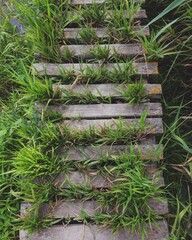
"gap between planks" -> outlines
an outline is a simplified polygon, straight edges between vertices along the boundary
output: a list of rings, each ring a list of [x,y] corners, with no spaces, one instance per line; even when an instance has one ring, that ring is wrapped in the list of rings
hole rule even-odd
[[[79,5],[89,5],[95,3],[101,4],[106,2],[106,0],[69,0],[68,4],[72,6]],[[135,3],[145,3],[145,0],[135,0]]]
[[[113,183],[114,177],[110,176],[110,179],[94,171],[89,171],[91,172],[86,171],[85,173],[83,172],[78,172],[72,171],[74,172],[66,173],[62,173],[58,174],[53,181],[54,186],[58,188],[69,189],[71,185],[72,184],[77,186],[81,186],[83,185],[95,189],[93,188],[102,189],[108,189],[112,187]],[[164,180],[162,171],[157,171],[157,168],[152,166],[155,165],[156,167],[156,163],[153,163],[153,165],[149,165],[149,169],[146,168],[145,170],[149,179],[153,181],[155,186],[164,186]]]
[[[108,160],[112,163],[114,158],[118,157],[121,153],[132,154],[138,154],[142,161],[143,160],[158,161],[163,159],[163,146],[161,145],[156,144],[153,144],[149,145],[116,145],[108,146],[110,145],[89,146],[75,146],[67,148],[68,147],[64,147],[60,149],[60,155],[59,157],[64,161],[98,161],[101,159],[106,156]]]
[[[88,130],[91,128],[95,128],[93,129],[97,130],[110,127],[110,128],[115,129],[119,128],[118,127],[118,123],[124,124],[123,125],[124,127],[128,126],[133,127],[138,125],[140,120],[138,119],[120,119],[122,120],[116,119],[108,119],[94,120],[96,119],[88,120],[76,120],[72,119],[74,120],[66,120],[62,121],[57,125],[62,127],[63,124],[68,127],[71,131],[79,131]],[[162,134],[163,132],[163,123],[161,118],[147,118],[145,121],[145,123],[146,131],[151,134]]]
[[[142,229],[140,229],[136,232],[129,230],[122,229],[115,234],[111,232],[110,228],[102,228],[98,225],[70,224],[65,226],[59,225],[61,226],[54,226],[48,229],[44,230],[39,233],[35,233],[31,236],[28,236],[26,231],[20,231],[20,240],[57,240],[139,240],[143,239]],[[144,226],[146,230],[147,236],[146,240],[166,240],[169,236],[167,223],[162,220],[157,222],[157,224],[147,224]]]
[[[79,75],[83,72],[85,73],[86,72],[86,68],[88,68],[92,70],[105,69],[111,72],[112,72],[116,69],[117,70],[122,70],[126,67],[126,63],[122,63],[116,64],[118,63],[104,64],[102,65],[94,63],[92,64],[81,63],[63,64],[57,64],[41,62],[42,63],[36,63],[32,65],[32,70],[34,74],[51,76],[62,76],[62,71],[74,71],[74,75],[78,76]],[[134,63],[132,64],[134,68],[135,68],[137,72],[133,75],[157,75],[158,73],[158,63],[154,62],[146,62],[144,63]]]
[[[136,20],[143,19],[147,19],[147,17],[146,10],[142,9],[140,10],[135,14],[134,15],[134,19],[138,19]],[[67,15],[69,18],[74,17],[72,18],[76,17],[80,19],[79,20],[83,21],[84,20],[83,16],[80,16],[78,11],[76,10],[72,10],[74,11],[69,11],[68,10]],[[109,20],[113,18],[113,17],[116,13],[117,12],[113,10],[109,10],[107,11],[106,20]],[[125,19],[129,19],[130,17],[127,10],[119,10],[125,17]]]
[[[89,59],[94,57],[93,51],[94,53],[95,51],[96,53],[98,45],[101,49],[109,49],[109,56],[117,55],[122,57],[129,56],[136,56],[145,54],[145,51],[141,44],[101,44],[97,45],[62,45],[60,48],[61,55],[65,55],[69,50],[74,58],[85,58]]]
[[[84,29],[82,28],[68,28],[64,29],[64,38],[70,41],[71,40],[81,40],[82,38],[80,32]],[[96,35],[99,39],[103,39],[110,38],[110,30],[107,28],[92,28]],[[141,26],[135,26],[134,28],[133,26],[133,31],[135,31],[139,36],[143,36],[144,35],[149,36],[150,34],[149,27]]]
[[[119,103],[117,104],[100,104],[78,105],[57,105],[59,106],[53,105],[46,106],[43,104],[36,104],[36,109],[40,111],[57,111],[66,119],[76,118],[85,119],[102,119],[117,118],[121,117],[126,118],[140,118],[146,110],[148,118],[155,117],[162,117],[162,108],[161,103],[143,103],[137,106],[131,105],[133,104],[123,103]]]
[[[41,204],[39,208],[39,216],[42,217],[49,217],[59,219],[71,219],[75,218],[82,219],[82,210],[90,217],[92,217],[97,214],[104,213],[112,214],[115,213],[114,208],[114,206],[110,206],[109,208],[102,206],[95,200],[82,201],[78,200],[61,200],[57,202],[47,203],[45,203]],[[149,206],[153,212],[154,213],[160,215],[165,215],[169,213],[167,199],[156,200],[151,198],[148,202]],[[21,206],[20,210],[21,218],[23,215],[23,217],[27,215],[28,211],[35,204],[31,203],[22,203]]]
[[[53,90],[56,91],[58,90],[61,91],[62,97],[65,97],[66,95],[64,91],[65,90],[70,90],[74,93],[82,94],[86,94],[88,92],[97,97],[102,97],[121,98],[122,96],[121,90],[122,91],[128,89],[128,87],[134,86],[134,84],[90,84],[82,85],[84,84],[75,85],[73,88],[73,85],[66,85],[54,84],[53,86]],[[145,84],[144,87],[145,87],[146,95],[147,98],[160,98],[162,93],[162,89],[161,84]]]

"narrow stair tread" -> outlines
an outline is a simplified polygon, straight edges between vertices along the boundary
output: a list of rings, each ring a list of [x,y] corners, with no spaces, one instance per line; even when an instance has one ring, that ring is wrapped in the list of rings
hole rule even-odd
[[[84,73],[87,67],[91,69],[97,70],[101,68],[102,68],[102,69],[106,69],[111,72],[113,72],[115,68],[121,68],[123,71],[123,67],[127,65],[124,63],[115,64],[117,63],[104,64],[101,66],[102,65],[95,63],[91,64],[81,63],[72,63],[64,64],[50,63],[40,62],[42,63],[37,63],[33,64],[33,68],[32,69],[34,74],[44,75],[51,76],[62,76],[62,72],[63,70],[68,71],[74,71],[74,73],[77,77],[81,72],[82,70]],[[143,62],[139,63],[133,63],[133,67],[135,67],[137,71],[134,75],[154,75],[158,74],[158,63],[154,62]]]
[[[54,240],[92,240],[128,240],[126,239],[133,240],[142,240],[142,230],[139,230],[136,232],[129,230],[122,229],[115,234],[113,234],[111,230],[107,228],[101,228],[100,226],[96,225],[73,224],[70,224],[66,226],[60,225],[62,226],[54,226],[48,229],[46,229],[38,233],[34,233],[33,235],[28,237],[26,231],[20,231],[20,239],[23,240]],[[151,240],[164,240],[169,237],[168,228],[167,223],[162,220],[157,222],[157,224],[146,225],[145,228],[148,236],[144,239]]]
[[[109,49],[109,53],[111,57],[112,55],[116,54],[122,56],[131,56],[142,55],[145,53],[144,49],[141,44],[136,43],[134,44],[108,44],[110,45],[105,44],[101,44],[99,45],[101,49],[105,49],[103,48]],[[86,58],[93,58],[94,56],[92,52],[90,51],[96,51],[97,47],[97,45],[62,45],[60,48],[60,50],[61,54],[65,54],[67,50],[71,52],[73,57]]]
[[[121,97],[122,95],[121,91],[127,89],[127,87],[134,86],[134,84],[90,84],[84,85],[86,84],[80,84],[76,85],[73,87],[72,85],[68,85],[54,84],[53,86],[54,90],[59,90],[61,91],[66,90],[70,90],[74,93],[77,93],[82,94],[88,92],[92,93],[94,96],[99,97],[103,96],[104,97]],[[162,89],[161,84],[145,84],[146,96],[152,98],[156,98],[160,97],[162,93]],[[64,93],[63,91],[62,96],[65,97],[65,92]]]
[[[91,104],[85,105],[87,104],[79,105],[50,105],[46,107],[45,105],[41,104],[37,104],[37,109],[42,110],[46,110],[57,111],[66,119],[74,118],[91,119],[99,119],[116,118],[123,117],[132,118],[141,117],[144,111],[147,111],[148,117],[161,117],[162,115],[162,108],[161,103],[143,103],[137,106],[131,105],[133,104],[123,103],[120,103],[116,104]]]

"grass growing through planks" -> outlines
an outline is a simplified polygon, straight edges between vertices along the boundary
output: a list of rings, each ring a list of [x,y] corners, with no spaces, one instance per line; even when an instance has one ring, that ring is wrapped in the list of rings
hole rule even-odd
[[[119,91],[122,95],[121,97],[124,101],[135,105],[140,104],[145,101],[146,95],[146,88],[144,83],[141,79],[139,82],[129,85],[129,83],[126,87],[126,89],[119,90]]]
[[[160,201],[164,200],[161,195],[165,192],[155,185],[159,178],[152,180],[154,181],[149,180],[145,168],[147,166],[145,162],[141,160],[139,155],[135,155],[133,147],[132,145],[130,148],[130,154],[126,153],[122,153],[116,156],[109,162],[105,162],[105,167],[100,168],[101,161],[100,163],[99,159],[97,163],[90,160],[89,164],[85,164],[85,171],[89,171],[91,167],[92,174],[101,171],[104,176],[107,177],[113,181],[113,185],[109,188],[102,191],[98,189],[92,189],[88,182],[86,185],[74,184],[68,179],[66,178],[67,183],[69,184],[70,188],[64,189],[61,187],[57,190],[57,194],[62,197],[69,200],[79,199],[83,201],[94,199],[98,202],[102,212],[90,218],[87,213],[81,214],[80,213],[79,220],[89,221],[93,221],[98,224],[111,227],[115,233],[120,228],[129,228],[135,231],[138,227],[142,227],[143,235],[146,235],[145,228],[142,224],[148,222],[150,223],[155,222],[158,217],[149,206],[149,200],[153,198],[155,200]],[[34,214],[34,210],[38,207],[32,206],[27,215],[22,216],[21,223],[25,229],[33,230],[34,226],[38,228],[41,227],[41,223],[53,224],[55,221],[48,215],[44,216],[46,219],[40,218],[40,215]],[[82,161],[78,163],[72,162],[71,163],[75,168],[79,168],[81,163],[83,165],[86,163]],[[50,195],[53,194],[50,190]],[[42,221],[37,221],[38,218]]]
[[[107,103],[111,103],[111,101],[112,101],[110,96],[108,97],[103,97],[101,93],[100,94],[98,90],[99,97],[94,95],[91,91],[85,91],[82,93],[76,93],[71,89],[65,89],[61,90],[62,99],[58,101],[61,102],[66,105],[71,104],[88,104],[93,103],[91,104]]]
[[[150,134],[150,129],[149,131],[150,126],[146,126],[145,122],[147,116],[147,112],[144,112],[142,116],[140,118],[138,124],[132,125],[128,123],[121,119],[117,120],[114,120],[116,125],[116,127],[114,128],[106,126],[97,130],[93,127],[87,130],[81,130],[77,131],[69,130],[71,129],[64,125],[60,125],[63,138],[62,142],[68,145],[74,144],[76,145],[89,144],[87,145],[94,144],[108,144],[106,145],[115,144],[125,144],[133,142],[138,142],[142,140],[149,134]]]
[[[75,72],[73,68],[69,70],[63,69],[65,68],[60,68],[60,74],[61,78],[60,83],[65,84],[73,84],[77,79],[79,84],[80,83],[86,84],[91,83],[132,83],[132,77],[137,73],[137,69],[133,66],[133,61],[129,60],[125,60],[127,61],[123,61],[120,63],[115,63],[115,65],[112,70],[105,68],[105,65],[102,67],[95,68],[88,65],[84,67],[82,64],[78,74],[75,74]]]
[[[98,42],[98,37],[94,29],[89,26],[82,26],[82,27],[78,34],[80,35],[81,39],[80,41],[84,44],[96,44],[94,43]]]
[[[98,4],[93,2],[93,4],[91,5],[87,5],[81,6],[78,10],[78,14],[80,15],[84,22],[85,23],[91,26],[102,26],[106,19],[107,13],[106,5],[104,4]]]
[[[22,224],[16,221],[19,211],[19,201],[37,202],[32,211],[36,213],[40,203],[48,202],[60,194],[64,197],[92,199],[95,193],[87,186],[73,186],[69,189],[61,192],[42,179],[36,185],[32,180],[37,175],[42,175],[41,169],[24,161],[21,153],[23,148],[29,149],[38,156],[42,154],[45,172],[49,173],[49,166],[47,166],[47,160],[51,155],[53,147],[56,154],[63,138],[59,128],[50,122],[62,117],[56,113],[42,114],[42,126],[39,122],[39,117],[30,106],[36,96],[46,96],[45,102],[52,96],[50,85],[45,80],[43,87],[36,79],[27,78],[18,59],[23,59],[28,66],[34,51],[42,55],[50,61],[61,61],[58,44],[63,43],[63,27],[73,20],[66,21],[66,15],[61,16],[54,1],[42,1],[34,0],[32,1],[13,2],[19,11],[11,14],[19,15],[20,20],[27,26],[27,35],[20,35],[15,27],[11,26],[8,19],[2,26],[5,30],[1,28],[1,98],[9,95],[6,101],[1,102],[0,131],[0,156],[2,160],[0,164],[2,172],[0,176],[0,238],[4,240],[17,238],[17,231],[21,226],[32,231],[51,224],[47,221],[34,214],[34,218],[27,221],[21,218]],[[168,184],[173,183],[169,188],[174,197],[170,197],[171,213],[169,217],[171,228],[171,240],[187,240],[192,238],[191,229],[191,144],[190,138],[191,134],[190,122],[186,121],[178,126],[174,118],[176,114],[174,110],[178,110],[182,100],[185,107],[181,112],[182,118],[189,114],[190,105],[188,105],[191,85],[190,69],[191,55],[191,0],[184,1],[177,10],[173,11],[162,21],[156,25],[154,31],[158,32],[158,35],[143,41],[151,60],[164,57],[166,61],[162,62],[160,70],[163,74],[161,78],[164,85],[166,123],[169,127],[169,134],[166,140],[167,146],[166,154],[168,174],[166,174]],[[117,67],[116,75],[101,70],[97,71],[88,69],[86,75],[82,76],[82,81],[102,82],[102,74],[107,82],[114,81],[130,82],[131,72],[136,71],[128,64],[126,69],[122,69],[122,73]],[[114,230],[121,226],[133,226],[144,221],[153,220],[153,216],[146,217],[152,212],[145,211],[145,218],[141,215],[136,219],[117,213],[109,216],[114,219],[114,225],[107,215],[95,216],[95,221],[112,226]],[[167,0],[161,0],[154,6],[149,4],[152,10],[148,12],[157,15],[157,6],[164,8],[171,2]],[[76,78],[72,71],[63,73],[63,80],[73,83]],[[119,140],[118,133],[110,131],[111,136],[103,134],[108,142]],[[123,203],[123,198],[114,194],[115,187],[111,193],[118,203]],[[24,169],[25,173],[31,168],[30,176],[23,179],[20,175]],[[168,56],[167,48],[177,53],[177,55]],[[15,80],[23,89],[15,89]],[[66,168],[60,168],[66,172],[72,169],[65,164]],[[180,17],[174,24],[170,25],[171,20]],[[123,177],[126,182],[131,173]],[[100,197],[104,201],[108,194]],[[14,159],[21,161],[17,166]],[[55,37],[54,31],[59,34]],[[127,185],[123,190],[127,191]],[[62,8],[65,13],[64,4]],[[172,46],[177,49],[172,50]],[[23,96],[28,94],[27,98]],[[171,32],[171,37],[168,37]]]
[[[112,5],[113,11],[111,12],[110,17],[107,21],[107,24],[110,30],[111,37],[114,38],[115,41],[120,42],[124,42],[124,43],[128,42],[132,39],[135,38],[135,34],[133,30],[134,22],[134,18],[136,14],[137,14],[141,7],[141,4],[135,3],[135,1],[134,0],[128,1],[129,0],[122,1],[124,0],[116,1],[118,2],[112,0],[110,6]],[[126,16],[128,15],[129,17]]]

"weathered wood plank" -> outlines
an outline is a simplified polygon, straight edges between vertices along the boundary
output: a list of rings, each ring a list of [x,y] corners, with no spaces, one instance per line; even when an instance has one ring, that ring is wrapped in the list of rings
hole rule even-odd
[[[146,10],[142,9],[140,10],[135,14],[134,15],[134,19],[147,19],[147,17]],[[83,21],[84,20],[83,16],[80,16],[78,11],[74,10],[75,11],[68,11],[67,15],[69,18],[73,16],[73,17],[76,16],[74,17],[78,17],[80,18],[78,19]],[[109,10],[107,11],[106,20],[107,20],[111,19],[116,13],[117,12],[113,10]],[[127,10],[123,10],[122,13],[125,17],[127,19],[131,18],[130,17],[129,14]]]
[[[113,44],[105,45],[107,44],[102,44],[100,45],[99,45],[101,49],[109,49],[109,55],[112,56],[115,54],[115,55],[126,56],[131,56],[142,55],[145,53],[144,49],[141,44]],[[66,53],[66,51],[70,51],[73,57],[84,58],[93,58],[94,56],[92,52],[95,51],[93,52],[97,51],[97,45],[62,45],[60,48],[61,55]]]
[[[97,225],[70,224],[66,226],[60,225],[62,226],[54,226],[48,229],[43,230],[39,233],[35,233],[31,236],[28,237],[26,231],[20,231],[20,240],[75,240],[139,240],[143,239],[142,236],[142,230],[140,229],[136,232],[131,231],[122,229],[115,234],[112,233],[110,229],[106,228],[101,228]],[[167,222],[163,221],[158,221],[157,225],[153,224],[150,226],[146,224],[146,228],[147,235],[145,240],[164,240],[169,237]]]
[[[37,106],[37,109],[42,110],[51,110],[60,112],[61,115],[66,119],[74,118],[91,119],[101,119],[116,118],[120,117],[131,118],[137,118],[141,117],[145,110],[148,114],[148,117],[161,117],[162,115],[162,107],[160,103],[143,103],[137,106],[132,105],[132,104],[123,103],[119,103],[117,104],[101,104],[79,105],[58,105],[60,106],[51,105],[47,106],[47,107],[42,104]]]
[[[60,154],[60,158],[61,156],[64,161],[79,161],[84,160],[84,161],[88,160],[92,161],[93,160],[97,160],[102,159],[106,156],[109,161],[111,161],[116,157],[118,157],[121,153],[125,153],[130,154],[130,148],[131,146],[125,145],[114,145],[110,146],[104,145],[100,145],[102,146],[85,146],[87,147],[81,146],[75,146],[68,148],[65,147],[61,149]],[[163,146],[161,145],[152,144],[150,145],[136,145],[132,146],[133,149],[134,150],[134,154],[139,154],[140,158],[144,160],[150,160],[157,161],[163,159]]]
[[[41,217],[45,217],[49,216],[53,218],[59,219],[63,219],[76,218],[80,219],[82,215],[82,210],[90,217],[92,217],[97,214],[102,213],[108,213],[110,214],[115,213],[114,209],[114,205],[109,208],[102,206],[96,201],[94,200],[84,201],[84,202],[76,200],[74,201],[68,200],[70,201],[63,201],[51,203],[44,203],[40,205],[39,210],[39,214]],[[151,199],[148,203],[153,213],[160,215],[165,215],[169,213],[167,200],[165,198],[161,201]],[[24,217],[27,213],[27,210],[31,208],[34,205],[31,203],[22,203],[20,212]]]
[[[70,188],[70,186],[69,182],[74,185],[84,185],[88,186],[92,188],[105,189],[111,188],[114,183],[113,183],[112,176],[110,179],[94,171],[88,173],[88,172],[84,173],[74,171],[67,174],[63,173],[60,173],[55,179],[53,184],[57,187],[60,188]],[[149,169],[146,168],[145,170],[149,179],[156,181],[155,185],[160,186],[164,186],[164,180],[163,175],[161,171],[157,171],[153,166],[149,166]]]
[[[106,69],[111,72],[113,72],[115,68],[119,68],[123,70],[124,69],[126,65],[124,63],[114,64],[103,64],[102,67],[98,64],[87,64],[83,63],[79,64],[80,63],[74,64],[59,64],[45,63],[41,62],[43,63],[37,63],[33,64],[33,68],[32,69],[34,74],[44,75],[51,76],[62,76],[62,71],[74,71],[74,75],[78,76],[81,72],[82,70],[84,73],[87,67],[96,70],[102,68],[102,69]],[[133,63],[133,67],[138,71],[134,74],[136,75],[154,75],[158,74],[158,63],[154,62],[147,62],[145,63]]]
[[[97,120],[94,119],[90,120],[63,120],[65,121],[61,122],[61,125],[64,124],[72,130],[77,131],[75,130],[80,131],[85,130],[90,128],[93,127],[96,129],[100,129],[106,127],[110,127],[114,129],[118,128],[117,127],[118,120],[111,119],[107,119]],[[145,126],[149,126],[148,128],[148,132],[150,132],[152,134],[162,134],[163,132],[163,126],[162,119],[160,118],[147,118],[145,122]],[[122,124],[129,125],[135,125],[139,124],[139,119],[124,119],[122,122]]]
[[[94,3],[96,3],[101,4],[106,2],[106,0],[69,0],[69,3],[68,4],[72,6],[79,5],[90,5]],[[135,3],[143,3],[146,1],[144,0],[135,0]]]
[[[81,40],[82,38],[80,34],[79,33],[84,29],[82,28],[67,28],[65,29],[64,30],[64,38],[70,41],[73,40]],[[92,28],[96,35],[99,39],[105,39],[110,37],[110,30],[107,28]],[[139,26],[135,26],[134,28],[133,26],[133,31],[135,31],[139,36],[143,36],[143,34],[149,37],[150,33],[149,27]]]
[[[103,96],[104,97],[119,98],[122,96],[121,91],[124,90],[128,89],[128,87],[133,85],[135,84],[128,84],[130,85],[124,84],[89,84],[85,85],[81,84],[79,85],[75,85],[73,88],[72,85],[60,85],[55,84],[52,89],[61,91],[62,93],[62,97],[64,97],[66,96],[65,92],[62,92],[62,91],[66,90],[70,90],[74,92],[72,93],[86,94],[87,92],[91,92],[94,96],[99,97]],[[146,97],[151,98],[160,98],[162,93],[162,89],[161,84],[145,84],[146,96]]]

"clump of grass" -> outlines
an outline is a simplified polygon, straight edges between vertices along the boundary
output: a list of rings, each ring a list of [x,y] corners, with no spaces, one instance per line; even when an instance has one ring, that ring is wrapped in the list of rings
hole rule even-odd
[[[112,57],[111,55],[109,46],[105,45],[104,46],[100,45],[96,45],[96,48],[95,46],[90,49],[91,54],[93,55],[93,59],[95,60],[102,61],[104,64],[104,62],[108,62]]]
[[[109,29],[110,29],[111,33],[111,37],[115,39],[116,41],[121,42],[127,42],[131,40],[134,36],[133,28],[134,24],[134,17],[136,13],[140,10],[140,4],[136,3],[135,2],[134,0],[128,1],[129,0],[123,1],[121,0],[116,3],[112,3],[114,9],[111,15],[109,20],[107,20]],[[125,15],[125,11],[127,15],[128,13],[129,18]]]
[[[142,45],[146,51],[147,55],[146,55],[148,60],[152,61],[153,60],[157,60],[164,57],[172,55],[178,53],[175,51],[175,47],[170,47],[170,43],[166,43],[166,39],[170,37],[171,35],[168,34],[161,37],[157,40],[155,40],[156,34],[153,33],[152,32],[150,37],[146,37],[144,34],[141,38],[140,36],[139,39]]]
[[[70,130],[67,126],[63,125],[60,127],[62,127],[61,132],[62,130],[63,140],[67,146],[67,144],[69,145],[73,144],[77,145],[88,144],[88,145],[93,144],[109,144],[107,145],[114,144],[125,144],[133,142],[138,142],[144,138],[145,138],[147,134],[147,129],[150,127],[145,125],[145,122],[147,114],[146,111],[141,117],[139,123],[136,125],[131,125],[121,119],[120,119],[115,122],[117,127],[116,128],[108,127],[108,126],[101,128],[97,130],[93,127],[87,130],[78,131],[74,131]]]
[[[92,26],[102,26],[105,21],[107,14],[107,10],[105,4],[101,4],[93,3],[93,4],[89,6],[89,5],[82,6],[82,7],[78,9],[78,12],[83,19],[83,21],[87,24],[91,25]]]
[[[133,66],[133,61],[127,60],[126,61],[122,63],[123,67],[122,65],[121,67],[121,63],[117,63],[112,72],[111,75],[112,82],[121,83],[128,83],[132,82],[131,79],[132,76],[137,73],[137,69]]]
[[[73,61],[75,57],[73,52],[65,45],[61,46],[60,50],[61,54],[61,58],[62,62],[68,62],[66,63],[70,62],[74,62]]]
[[[45,146],[40,147],[42,146],[39,145],[35,146],[29,146],[31,145],[21,148],[16,154],[16,155],[13,160],[13,173],[17,176],[21,176],[26,177],[32,179],[36,179],[43,176],[48,175],[53,175],[51,174],[57,173],[65,169],[66,170],[67,169],[67,165],[66,163],[63,169],[61,163],[58,159],[58,157],[54,147],[49,148],[45,148]]]
[[[129,83],[133,82],[131,77],[137,73],[137,69],[134,65],[132,60],[125,60],[127,61],[116,62],[114,65],[113,69],[107,69],[104,65],[98,68],[87,65],[85,67],[81,65],[80,64],[81,67],[79,71],[79,73],[75,73],[74,69],[72,68],[68,70],[61,68],[60,71],[60,75],[61,77],[59,83],[68,84],[73,84],[77,79],[78,77],[78,83],[82,83],[86,84],[91,83]],[[105,59],[104,58],[108,59],[108,56],[110,60],[111,59],[108,54],[108,48],[106,51],[106,56],[105,53],[101,56],[97,57],[100,59],[99,62],[101,61],[101,66],[103,62],[104,63]],[[51,80],[54,82],[58,82],[58,80],[54,79]],[[92,51],[94,52],[93,48]]]
[[[88,26],[84,27],[82,27],[78,34],[79,34],[81,38],[81,42],[84,44],[96,44],[94,43],[98,42],[98,37],[94,29]]]
[[[98,90],[99,97],[94,95],[91,91],[86,91],[82,93],[76,93],[71,89],[63,89],[65,90],[61,90],[62,97],[60,101],[61,102],[66,105],[69,104],[76,104],[74,103],[83,104],[88,104],[93,103],[91,104],[104,103],[111,103],[111,97],[103,97]]]
[[[74,21],[75,17],[68,19],[67,14],[68,5],[66,0],[63,2],[58,4],[53,0],[49,1],[45,0],[35,0],[29,1],[25,0],[21,3],[17,1],[13,0],[14,6],[17,11],[17,16],[22,24],[26,27],[25,32],[28,40],[33,46],[33,50],[45,58],[52,62],[61,62],[62,57],[60,53],[59,44],[63,34],[63,28],[67,26],[69,23]]]
[[[55,123],[53,122],[57,122],[63,120],[63,118],[62,114],[57,111],[51,110],[49,110],[45,112],[43,118],[45,119],[43,120],[49,121]]]
[[[136,105],[141,103],[145,101],[146,95],[146,87],[143,81],[140,80],[140,81],[134,84],[128,85],[127,84],[126,89],[118,90],[122,95],[121,98],[125,101],[129,103],[134,104]]]

